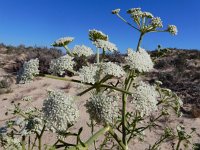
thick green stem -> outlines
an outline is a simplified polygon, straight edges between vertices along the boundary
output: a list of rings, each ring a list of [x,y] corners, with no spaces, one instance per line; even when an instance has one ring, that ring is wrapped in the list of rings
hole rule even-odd
[[[42,150],[42,139],[43,138],[39,137],[38,142],[38,149],[41,150]]]
[[[71,56],[73,56],[69,48],[65,45],[66,46],[62,46],[65,48],[67,54]]]
[[[22,136],[22,150],[26,150],[25,145],[26,145],[25,140],[26,137],[24,136]]]
[[[127,145],[126,134],[126,95],[127,94],[123,93],[122,102],[122,138],[124,145]]]
[[[80,144],[75,147],[69,148],[69,150],[75,150],[79,149],[84,150],[88,150],[88,147],[92,144],[93,144],[96,139],[100,136],[104,134],[110,130],[110,126],[107,126],[101,129],[97,132],[85,142],[85,146],[84,146],[81,144]]]
[[[126,93],[123,93],[122,98],[122,139],[124,146],[125,144],[126,149],[128,149],[127,138],[126,125],[127,127],[126,115],[127,95]],[[132,84],[133,79],[132,78],[132,73],[131,71],[128,77],[128,78],[125,79],[125,91],[126,91],[128,92],[131,85],[129,84]]]
[[[141,44],[143,36],[144,36],[144,33],[141,33],[139,39],[137,47],[137,51],[139,51],[139,48]]]

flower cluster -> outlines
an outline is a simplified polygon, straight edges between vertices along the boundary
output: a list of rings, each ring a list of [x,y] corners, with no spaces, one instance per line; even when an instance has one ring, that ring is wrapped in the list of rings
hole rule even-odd
[[[93,29],[94,30],[89,30],[89,39],[94,42],[95,41],[99,40],[97,39],[107,41],[108,39],[108,35],[107,35],[100,31]]]
[[[132,17],[140,17],[142,14],[141,8],[132,8],[128,10],[127,12],[129,15],[130,13]]]
[[[105,62],[107,63],[103,63],[102,66],[102,73],[106,75],[111,75],[117,77],[121,77],[125,75],[125,72],[122,67],[112,62]]]
[[[2,141],[3,139],[4,143],[3,147],[7,150],[18,150],[22,149],[22,147],[19,139],[18,138],[8,137],[10,136],[6,136],[4,137],[3,137]]]
[[[154,17],[152,13],[148,12],[143,12],[142,15],[142,17],[151,18],[153,18]]]
[[[57,47],[62,47],[67,45],[73,41],[75,39],[72,37],[64,37],[62,38],[61,38],[55,41],[52,45],[52,46]]]
[[[65,93],[60,91],[55,91],[51,90],[49,91],[48,92],[48,97],[43,103],[43,108],[42,108],[44,120],[47,121],[47,125],[48,127],[52,127],[57,131],[66,131],[69,127],[69,126],[74,124],[77,120],[79,116],[79,112],[77,106],[75,105],[73,97],[68,95],[65,95]]]
[[[115,51],[117,51],[118,50],[115,44],[111,43],[111,42],[98,39],[98,40],[92,43],[98,48],[100,48],[104,50],[108,50],[112,52]]]
[[[131,69],[135,69],[139,71],[140,72],[148,72],[152,70],[153,68],[153,63],[150,57],[150,56],[144,49],[140,48],[139,49],[137,52],[134,52],[130,49],[128,49],[128,55],[125,59],[128,66],[129,64],[130,68]]]
[[[112,14],[118,14],[120,11],[120,9],[114,9],[116,10],[112,10]]]
[[[84,45],[79,46],[81,45],[77,45],[72,49],[72,53],[80,57],[82,56],[86,56],[87,57],[93,54],[94,54],[91,48],[88,47]]]
[[[141,81],[135,88],[133,91],[132,98],[130,101],[134,104],[136,111],[140,112],[141,116],[148,115],[152,112],[157,110],[157,105],[158,101],[157,100],[158,96],[158,92],[156,91],[155,87],[145,83]]]
[[[73,61],[73,57],[72,57],[67,54],[67,55],[61,57],[57,59],[51,60],[50,65],[50,67],[49,72],[50,72],[55,75],[62,75],[64,74],[66,70],[73,70],[73,66],[75,62]]]
[[[20,132],[21,135],[29,135],[34,132],[41,133],[42,129],[43,129],[44,123],[42,119],[38,117],[34,117],[36,116],[32,117],[26,120],[23,120],[22,123],[24,123],[24,126]]]
[[[81,81],[86,83],[90,83],[94,84],[97,80],[97,76],[99,69],[99,67],[95,64],[88,66],[83,66],[79,71],[79,76]]]
[[[22,98],[22,101],[32,101],[33,100],[32,96],[26,96]]]
[[[168,25],[168,27],[167,31],[173,35],[177,35],[178,31],[177,27],[174,25]]]
[[[109,95],[104,92],[102,93],[96,93],[92,95],[86,103],[87,112],[90,114],[90,118],[95,120],[97,123],[102,124],[106,123],[113,124],[116,119],[118,116],[119,110],[118,105],[118,101],[119,97],[117,95],[111,96],[113,95]]]
[[[151,20],[151,24],[154,28],[158,28],[156,27],[162,28],[163,26],[162,21],[160,17],[153,17]]]
[[[19,70],[17,78],[18,83],[26,83],[34,79],[34,76],[39,74],[39,61],[36,57],[36,59],[32,59],[27,62],[24,63],[22,68]]]

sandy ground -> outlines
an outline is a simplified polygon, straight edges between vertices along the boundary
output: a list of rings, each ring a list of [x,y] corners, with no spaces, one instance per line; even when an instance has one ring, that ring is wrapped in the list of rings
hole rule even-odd
[[[25,96],[32,96],[34,100],[32,104],[37,107],[41,109],[44,98],[45,99],[47,95],[46,90],[49,89],[57,89],[64,90],[64,91],[73,95],[78,91],[79,92],[83,89],[79,88],[78,88],[77,84],[61,81],[53,79],[37,77],[34,82],[33,82],[26,84],[19,84],[21,85],[13,84],[12,87],[13,91],[12,93],[0,95],[0,111],[1,109],[0,118],[0,125],[1,125],[7,120],[11,119],[14,116],[10,115],[6,116],[5,113],[7,109],[11,107],[11,101],[15,101],[16,102],[23,98]],[[192,138],[192,142],[196,143],[200,143],[200,136],[199,138],[200,132],[200,118],[191,118],[188,116],[184,116],[178,119],[174,116],[165,120],[161,120],[160,123],[161,127],[160,128],[156,128],[156,130],[146,132],[145,142],[142,143],[137,140],[135,140],[131,143],[130,144],[130,149],[143,150],[156,141],[160,135],[161,131],[161,128],[167,125],[173,128],[175,128],[177,124],[182,124],[186,127],[187,131],[190,131],[190,128],[193,127],[197,128],[197,132],[199,135],[195,135],[193,139]],[[74,131],[78,131],[79,127],[83,126],[83,132],[81,138],[82,136],[83,141],[88,139],[88,138],[91,134],[90,127],[89,129],[86,123],[88,120],[89,122],[89,117],[87,113],[84,105],[88,97],[88,95],[84,95],[84,96],[78,98],[76,102],[80,111],[80,116],[79,120],[76,125],[73,128]],[[44,137],[43,144],[48,143],[46,144],[56,142],[54,137],[56,137],[51,134],[47,133]],[[173,142],[169,142],[162,145],[161,149],[165,150],[172,149]],[[30,107],[22,103],[22,107],[26,108]],[[65,87],[70,87],[70,89],[69,89]],[[69,141],[73,142],[73,140]],[[93,149],[91,146],[91,150]]]

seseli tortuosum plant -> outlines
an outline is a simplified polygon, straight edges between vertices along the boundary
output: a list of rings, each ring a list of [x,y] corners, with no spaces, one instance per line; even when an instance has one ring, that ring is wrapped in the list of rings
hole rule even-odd
[[[112,12],[129,25],[141,33],[140,35],[136,51],[128,49],[124,64],[118,64],[114,62],[108,62],[104,59],[107,52],[111,53],[118,50],[115,44],[111,43],[107,35],[97,30],[89,30],[89,38],[97,49],[96,58],[96,63],[92,64],[88,62],[78,71],[73,71],[75,57],[83,57],[87,62],[87,57],[94,54],[91,48],[84,45],[77,45],[71,50],[66,46],[75,39],[71,37],[60,38],[51,45],[58,47],[64,47],[67,53],[66,55],[51,61],[49,72],[54,75],[45,75],[45,77],[60,80],[74,82],[80,84],[83,90],[75,95],[70,95],[58,90],[48,90],[48,97],[44,100],[42,109],[33,108],[28,110],[22,110],[19,104],[14,104],[13,114],[20,116],[17,120],[11,120],[7,122],[5,126],[0,129],[2,145],[6,149],[12,146],[16,149],[30,150],[37,148],[40,150],[45,148],[42,144],[42,138],[45,132],[54,132],[57,136],[56,142],[51,145],[46,146],[47,149],[57,149],[59,148],[71,150],[102,149],[121,149],[123,150],[134,149],[134,145],[129,143],[139,137],[142,141],[145,137],[145,130],[153,129],[158,126],[158,120],[169,115],[173,112],[179,117],[181,116],[180,109],[182,102],[178,96],[169,89],[161,87],[162,82],[158,81],[151,85],[141,79],[141,75],[148,72],[152,71],[154,63],[152,61],[149,54],[141,46],[141,42],[144,35],[150,32],[169,32],[173,35],[177,35],[177,27],[170,24],[166,30],[157,30],[163,27],[161,19],[153,16],[150,12],[142,12],[140,8],[133,8],[128,11],[136,26],[129,23],[119,15],[120,9],[113,10]],[[77,123],[79,116],[79,111],[76,105],[76,100],[81,98],[85,94],[91,95],[86,102],[85,106],[90,117],[90,121],[88,125],[91,129],[90,137],[85,141],[81,140],[82,127],[76,131],[70,129]],[[165,141],[179,137],[179,141],[176,149],[179,149],[182,140],[188,139],[188,137],[180,137],[180,130],[177,135],[173,129],[167,127],[163,129],[163,135],[153,144],[146,149],[153,150],[158,149],[161,144]],[[39,66],[37,59],[29,61],[22,72],[19,77],[23,82],[32,79],[32,76],[38,74],[38,70],[34,68]],[[66,70],[69,71],[80,77],[78,79],[59,77],[55,75],[63,75]],[[75,137],[76,141],[73,143],[68,142],[68,137]],[[25,98],[22,100],[30,101],[31,98]],[[102,52],[100,55],[100,48]],[[34,140],[30,140],[34,137]]]

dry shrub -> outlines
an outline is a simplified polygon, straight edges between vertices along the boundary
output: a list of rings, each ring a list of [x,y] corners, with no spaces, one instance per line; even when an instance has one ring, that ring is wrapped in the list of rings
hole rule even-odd
[[[0,81],[0,94],[11,93],[12,91],[11,86],[13,82],[12,78],[8,76],[4,76]]]

